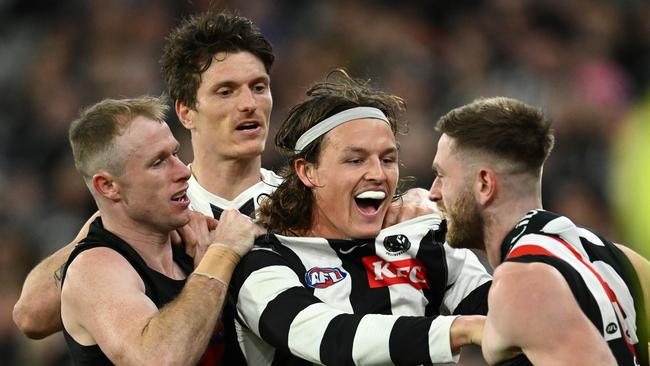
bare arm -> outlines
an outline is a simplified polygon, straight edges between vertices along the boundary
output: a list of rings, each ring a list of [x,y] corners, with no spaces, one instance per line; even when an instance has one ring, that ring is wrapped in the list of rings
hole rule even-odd
[[[495,270],[493,285],[489,295],[489,310],[485,326],[482,349],[484,356],[490,365],[513,357],[522,351],[534,365],[616,365],[616,362],[605,340],[581,310],[563,277],[552,267],[539,263],[504,263]]]
[[[113,363],[128,365],[194,365],[202,354],[213,332],[223,304],[231,274],[241,255],[251,248],[255,235],[261,234],[261,230],[247,217],[238,213],[225,211],[217,228],[211,235],[212,242],[224,243],[210,246],[177,298],[159,310],[145,294],[144,284],[129,262],[116,252],[107,248],[95,248],[81,253],[69,267],[63,287],[61,316],[66,329],[77,342],[86,345],[97,344]]]
[[[641,286],[645,307],[644,312],[646,321],[650,321],[650,262],[639,254],[629,248],[619,244],[616,244],[619,249],[624,253],[631,263],[637,274]],[[648,344],[648,351],[650,355],[650,341]],[[650,332],[650,323],[647,327]]]
[[[41,339],[63,329],[60,318],[61,295],[60,286],[61,282],[60,271],[77,243],[87,236],[89,225],[99,215],[96,213],[89,218],[73,241],[45,259],[34,268],[30,272],[26,278],[19,298],[13,309],[13,319],[18,328],[28,337],[34,339]]]

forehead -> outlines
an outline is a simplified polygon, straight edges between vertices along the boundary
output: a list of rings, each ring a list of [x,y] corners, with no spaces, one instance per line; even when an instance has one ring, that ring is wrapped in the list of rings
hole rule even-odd
[[[452,158],[452,150],[453,140],[448,135],[443,133],[439,139],[438,142],[436,154],[434,158],[433,165],[433,169],[439,169],[443,168],[447,165],[447,161]]]
[[[118,137],[117,142],[119,146],[132,156],[146,157],[150,156],[154,156],[160,152],[173,146],[175,148],[177,141],[174,137],[167,123],[142,116],[138,116],[130,122],[122,135]]]
[[[396,144],[394,134],[389,125],[385,121],[371,118],[365,118],[346,122],[328,132],[326,136],[328,142],[325,146],[324,150],[336,150],[341,151],[349,149],[365,149],[369,150],[376,149],[380,149],[395,148]]]
[[[262,61],[251,53],[246,51],[240,51],[236,52],[220,52],[215,55],[209,68],[203,73],[202,78],[204,83],[211,84],[230,81],[243,82],[253,79],[268,77],[266,70]]]

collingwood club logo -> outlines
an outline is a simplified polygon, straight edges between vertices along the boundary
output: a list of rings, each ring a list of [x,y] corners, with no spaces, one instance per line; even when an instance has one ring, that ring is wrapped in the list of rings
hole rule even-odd
[[[411,245],[409,238],[402,234],[396,235],[388,236],[384,239],[383,244],[386,250],[388,255],[395,256],[405,253],[410,247]]]
[[[613,323],[609,323],[606,328],[606,332],[609,334],[613,334],[617,332],[618,330],[618,328],[617,324],[612,322]]]

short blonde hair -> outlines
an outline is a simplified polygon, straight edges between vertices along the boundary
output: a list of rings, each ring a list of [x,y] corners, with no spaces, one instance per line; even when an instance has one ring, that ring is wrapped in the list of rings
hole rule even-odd
[[[163,122],[169,107],[159,98],[148,96],[142,96],[131,99],[105,99],[83,110],[80,114],[79,118],[73,121],[69,129],[69,139],[72,149],[76,168],[87,181],[98,171],[103,169],[112,174],[121,175],[123,171],[125,160],[121,153],[115,149],[114,141],[117,136],[123,134],[128,125],[137,117],[141,116]]]

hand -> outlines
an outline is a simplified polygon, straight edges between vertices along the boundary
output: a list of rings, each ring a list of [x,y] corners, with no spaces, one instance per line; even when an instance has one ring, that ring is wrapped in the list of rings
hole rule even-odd
[[[218,222],[216,219],[202,214],[198,212],[190,211],[190,220],[187,224],[171,233],[171,239],[173,244],[185,246],[185,250],[188,255],[194,258],[194,262],[195,266],[199,263],[208,247],[213,241],[209,233],[217,228]]]
[[[410,219],[424,215],[434,213],[441,214],[435,202],[431,201],[429,197],[429,191],[422,188],[412,188],[396,201],[392,202],[384,219],[383,226],[385,228]]]
[[[479,315],[472,315],[468,316],[459,316],[453,321],[450,330],[451,346],[453,354],[459,352],[461,347],[470,344],[481,345],[482,342],[483,332],[486,317]]]
[[[252,247],[255,238],[264,234],[266,230],[257,224],[249,217],[233,209],[223,211],[221,215],[218,226],[214,231],[210,232],[211,242],[224,244],[229,247],[241,257],[247,253]]]

